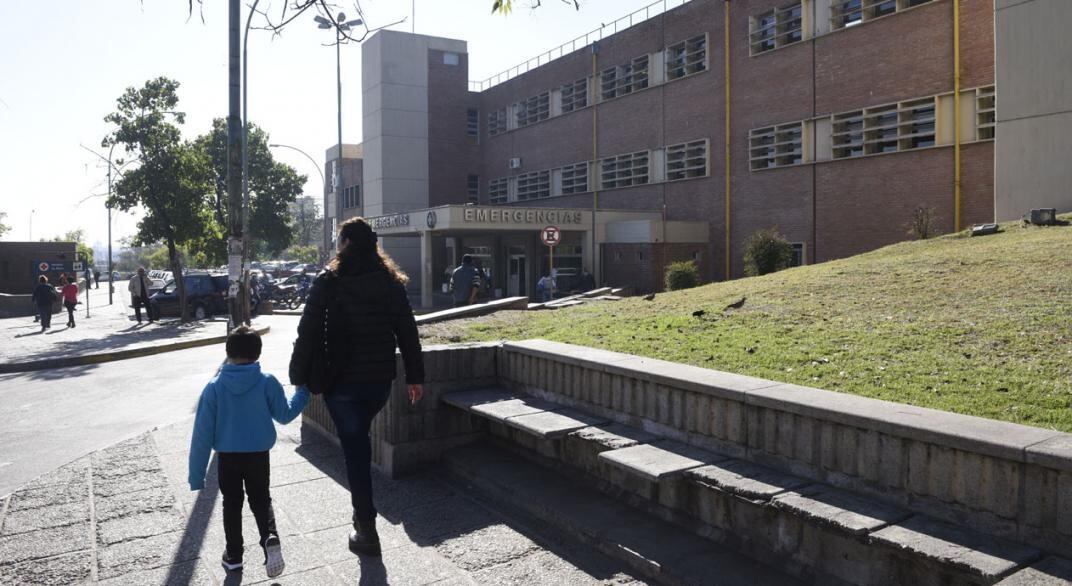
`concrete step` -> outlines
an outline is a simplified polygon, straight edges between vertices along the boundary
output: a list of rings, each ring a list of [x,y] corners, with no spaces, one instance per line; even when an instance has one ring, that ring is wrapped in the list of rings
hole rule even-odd
[[[511,451],[486,443],[453,449],[444,455],[445,469],[468,488],[495,502],[496,506],[518,509],[541,520],[614,558],[627,564],[631,570],[645,578],[663,584],[730,586],[793,586],[802,582],[714,543],[697,538],[688,531],[622,504],[568,477],[518,457]]]
[[[605,493],[720,544],[772,564],[809,582],[871,585],[993,584],[1041,558],[1040,551],[898,509],[830,486],[678,442],[539,399],[493,389],[445,394],[444,401],[479,417],[492,437],[538,463],[571,471]]]

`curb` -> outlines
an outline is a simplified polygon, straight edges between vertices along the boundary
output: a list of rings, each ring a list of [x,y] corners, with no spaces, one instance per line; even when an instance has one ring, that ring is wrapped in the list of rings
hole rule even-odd
[[[103,363],[141,357],[225,342],[227,338],[226,334],[217,336],[153,346],[120,350],[110,352],[71,357],[48,359],[33,361],[0,364],[0,374],[16,373]],[[270,332],[271,326],[264,326],[255,328],[260,335],[264,335]]]

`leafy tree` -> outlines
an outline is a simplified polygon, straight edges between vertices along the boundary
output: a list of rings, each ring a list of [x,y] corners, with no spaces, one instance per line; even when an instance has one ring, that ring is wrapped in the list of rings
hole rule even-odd
[[[287,249],[284,254],[286,258],[297,261],[301,263],[318,263],[319,258],[319,250],[317,246],[310,246],[294,245]]]
[[[56,236],[50,241],[55,242],[75,242],[78,258],[88,266],[92,266],[94,262],[94,253],[92,248],[85,244],[85,231],[81,228],[70,230],[62,236]]]
[[[509,14],[513,8],[513,4],[512,0],[493,0],[492,7],[492,13],[499,12],[503,14]],[[580,9],[580,0],[560,0],[564,3],[573,5],[576,9]],[[531,7],[536,8],[542,5],[541,0],[532,0]]]
[[[744,264],[744,271],[747,276],[759,276],[789,268],[792,262],[793,252],[792,244],[773,228],[757,230],[745,241]]]
[[[139,223],[135,243],[146,243],[163,241],[168,250],[169,266],[174,275],[183,275],[179,246],[205,237],[206,225],[214,218],[209,198],[213,190],[211,165],[202,151],[189,142],[182,141],[178,125],[184,122],[185,114],[177,111],[179,82],[163,77],[148,81],[141,89],[129,87],[117,101],[117,110],[105,117],[105,121],[114,124],[116,128],[104,141],[102,146],[121,145],[127,153],[136,155],[140,162],[138,167],[126,172],[115,185],[113,195],[109,197],[108,204],[125,212],[139,206],[146,211]],[[183,278],[176,280],[183,322],[190,321]]]
[[[11,230],[11,226],[10,226],[3,222],[7,215],[7,212],[0,212],[0,238],[5,234]]]
[[[294,240],[294,234],[290,226],[290,208],[302,191],[306,178],[288,165],[275,161],[268,147],[268,134],[251,122],[249,130],[248,150],[250,205],[249,232],[254,251],[260,256],[274,257],[291,245]],[[209,226],[204,237],[191,243],[191,250],[205,255],[210,265],[226,263],[226,244],[224,236],[227,232],[227,125],[225,119],[216,118],[210,132],[197,138],[195,144],[211,162],[214,173],[214,197],[212,204],[215,226]]]
[[[295,243],[302,246],[315,246],[321,242],[323,234],[323,220],[318,202],[312,197],[299,197],[290,207],[290,214]]]

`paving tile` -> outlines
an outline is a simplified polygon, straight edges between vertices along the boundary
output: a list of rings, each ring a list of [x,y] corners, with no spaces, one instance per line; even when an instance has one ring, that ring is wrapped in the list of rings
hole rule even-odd
[[[399,479],[389,479],[373,471],[373,487],[374,503],[381,515],[386,516],[396,522],[410,508],[417,507],[445,500],[453,496],[454,492],[437,477],[431,474],[420,475]]]
[[[213,584],[211,577],[204,568],[204,563],[198,560],[194,560],[153,569],[133,572],[115,578],[99,581],[99,586],[209,586]]]
[[[13,511],[7,513],[3,520],[3,526],[0,535],[8,535],[75,524],[89,523],[89,507],[87,501],[77,501],[65,504]]]
[[[140,513],[117,518],[97,524],[97,539],[99,544],[106,546],[128,540],[163,534],[181,530],[186,526],[186,518],[177,509]]]
[[[175,496],[170,490],[162,487],[154,487],[146,490],[96,498],[94,500],[94,507],[96,519],[98,523],[134,514],[165,511],[174,509],[177,503]]]
[[[346,584],[402,584],[416,586],[434,583],[461,575],[459,570],[435,553],[434,549],[411,546],[384,551],[381,558],[354,556],[349,560],[331,565],[332,571]]]
[[[0,565],[0,584],[14,585],[64,586],[81,583],[89,579],[91,572],[91,554],[86,551],[39,560],[35,560],[9,565]]]
[[[402,523],[406,532],[414,542],[420,545],[436,544],[452,537],[456,537],[479,528],[491,526],[498,522],[488,511],[461,497],[455,496],[446,500],[408,509],[402,514]]]
[[[77,551],[88,550],[90,546],[89,537],[89,523],[81,524],[35,531],[8,536],[0,537],[0,564],[9,564],[28,560],[44,558]]]
[[[122,576],[144,570],[154,569],[197,559],[200,545],[196,537],[181,531],[144,538],[128,540],[98,549],[98,577],[102,580]]]
[[[607,574],[605,570],[594,575],[578,568],[573,564],[550,552],[544,551],[536,551],[503,564],[487,568],[472,574],[472,579],[479,584],[491,586],[558,586],[564,584],[575,585],[632,584],[636,581],[623,571]]]
[[[86,479],[62,484],[37,486],[33,488],[28,488],[17,491],[12,495],[8,513],[15,511],[85,501],[89,494],[89,486]]]
[[[434,546],[437,551],[459,568],[471,572],[512,561],[540,549],[538,545],[527,537],[503,524],[497,524],[454,537],[448,538]]]
[[[273,579],[267,579],[261,568],[244,570],[244,583],[263,585],[268,584],[284,584],[288,586],[320,586],[340,584],[339,578],[333,572],[331,568],[322,567],[293,574],[286,572],[280,577]],[[259,580],[255,582],[246,582],[245,580]]]
[[[303,536],[316,547],[317,555],[326,563],[331,564],[344,561],[352,558],[354,554],[348,550],[348,537],[352,528],[350,524],[347,524],[310,533]],[[382,551],[413,545],[403,526],[399,524],[392,524],[381,517],[377,521],[377,531],[380,538]]]
[[[49,486],[75,484],[85,485],[87,480],[87,473],[90,461],[90,457],[85,457],[63,466],[36,478],[22,487],[23,490],[28,489],[34,489]]]

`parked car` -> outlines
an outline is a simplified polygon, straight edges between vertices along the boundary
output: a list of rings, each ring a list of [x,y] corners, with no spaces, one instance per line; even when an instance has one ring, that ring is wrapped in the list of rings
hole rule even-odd
[[[192,318],[201,320],[216,314],[227,312],[227,297],[228,281],[226,275],[215,275],[204,273],[184,275],[186,299]],[[150,297],[150,310],[154,318],[167,317],[177,317],[181,315],[178,300],[178,293],[175,281],[168,281],[162,289]]]

